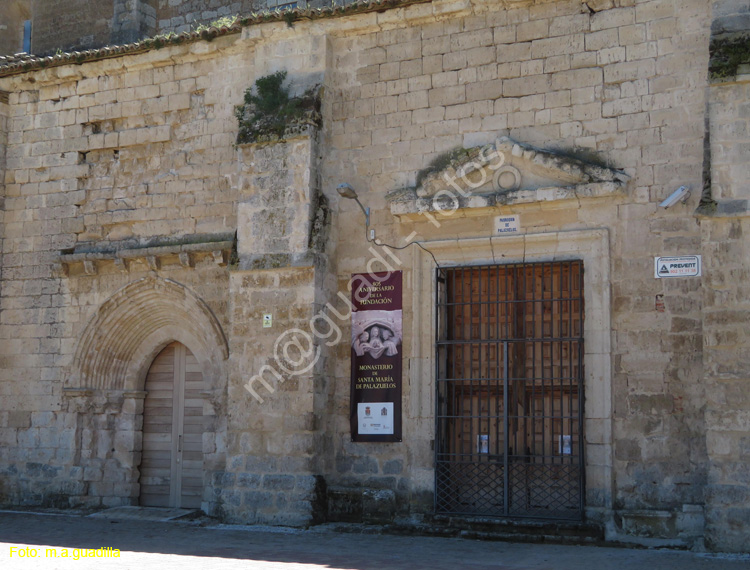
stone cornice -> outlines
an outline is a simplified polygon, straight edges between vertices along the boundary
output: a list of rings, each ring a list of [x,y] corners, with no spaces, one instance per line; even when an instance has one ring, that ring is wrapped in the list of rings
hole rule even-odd
[[[112,263],[125,273],[129,270],[129,263],[136,260],[145,260],[151,269],[157,269],[166,262],[172,260],[185,267],[192,267],[198,259],[209,257],[218,265],[225,266],[229,261],[234,241],[208,241],[204,242],[146,247],[134,247],[118,249],[111,251],[100,251],[61,253],[57,259],[66,275],[84,274],[93,275],[97,273],[99,266],[103,263]]]

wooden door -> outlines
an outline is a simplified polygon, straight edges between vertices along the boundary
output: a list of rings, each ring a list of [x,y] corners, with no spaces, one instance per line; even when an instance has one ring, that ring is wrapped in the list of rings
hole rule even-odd
[[[145,385],[146,395],[144,409],[142,457],[140,469],[140,504],[146,506],[200,508],[203,488],[203,461],[202,442],[205,429],[203,410],[202,392],[204,388],[203,376],[197,358],[183,345],[175,341],[161,351],[150,366]]]

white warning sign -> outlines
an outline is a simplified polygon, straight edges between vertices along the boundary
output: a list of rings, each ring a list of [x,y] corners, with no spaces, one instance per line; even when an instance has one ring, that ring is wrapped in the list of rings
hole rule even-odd
[[[701,255],[695,256],[663,257],[655,257],[655,278],[684,277],[700,276],[702,268]]]

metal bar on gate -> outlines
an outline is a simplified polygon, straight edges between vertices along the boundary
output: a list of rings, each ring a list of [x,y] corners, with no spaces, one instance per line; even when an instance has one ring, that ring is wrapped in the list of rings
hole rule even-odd
[[[584,439],[583,364],[583,306],[582,265],[580,261],[548,262],[468,266],[436,270],[436,431],[436,509],[445,513],[555,519],[569,519],[583,514],[585,480],[583,466]],[[521,461],[516,471],[511,470],[515,460]]]
[[[434,446],[435,474],[435,491],[433,499],[433,508],[437,512],[439,508],[440,482],[440,464],[441,442],[444,430],[441,427],[440,407],[441,391],[445,389],[440,382],[436,382],[435,407],[435,424],[436,434]],[[441,299],[440,295],[441,291],[440,284],[440,268],[436,266],[435,273],[435,290],[436,294],[435,329],[436,344],[435,351],[435,376],[436,380],[440,378],[440,327]]]
[[[509,490],[510,486],[509,467],[509,459],[508,455],[509,451],[508,439],[509,435],[508,392],[508,341],[503,343],[504,354],[503,359],[503,379],[504,437],[504,454],[503,483],[503,512],[506,517],[509,513]]]
[[[579,467],[578,471],[579,479],[579,498],[580,500],[579,507],[581,515],[584,509],[584,501],[585,485],[583,469],[584,461],[583,428],[584,430],[583,417],[584,410],[583,379],[583,344],[582,340],[583,334],[583,295],[584,291],[583,284],[583,270],[582,263],[578,261],[579,269],[579,300],[578,304],[579,308],[579,335],[581,339],[578,343],[578,359],[579,363],[577,376],[578,380],[578,437],[579,441],[578,449],[579,455],[578,459]]]

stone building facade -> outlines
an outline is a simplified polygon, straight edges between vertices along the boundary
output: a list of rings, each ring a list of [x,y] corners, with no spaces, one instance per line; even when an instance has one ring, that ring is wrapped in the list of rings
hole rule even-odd
[[[485,514],[476,503],[489,495],[486,479],[436,484],[436,452],[452,435],[439,426],[446,364],[465,357],[440,355],[445,326],[457,337],[474,322],[493,322],[481,308],[465,322],[440,305],[446,290],[480,305],[466,271],[498,295],[501,288],[480,275],[531,275],[525,296],[545,289],[545,270],[574,286],[571,262],[582,268],[577,326],[579,359],[562,376],[576,375],[580,391],[542,383],[562,400],[579,428],[539,427],[551,464],[562,465],[570,445],[580,449],[581,494],[572,510],[614,540],[732,551],[746,551],[750,512],[747,294],[748,253],[747,130],[750,81],[742,64],[709,76],[710,47],[745,36],[734,27],[748,12],[740,1],[674,0],[437,0],[353,6],[345,10],[245,18],[230,28],[81,54],[7,61],[0,69],[0,229],[0,501],[5,505],[110,506],[142,503],[161,449],[198,454],[184,462],[182,484],[165,483],[172,505],[197,500],[204,512],[235,522],[305,526],[325,520],[459,524],[450,508],[440,514],[440,497],[465,495],[463,515]],[[350,335],[347,304],[352,273],[403,271],[403,442],[355,443],[350,434]],[[256,80],[283,69],[293,96],[318,88],[321,116],[276,136],[238,145],[235,109]],[[654,258],[701,255],[702,275],[657,279]],[[524,483],[525,499],[541,519],[564,471],[548,469],[545,484]],[[342,182],[352,186],[369,209],[370,227],[389,248],[370,242],[359,206],[335,192]],[[174,423],[200,416],[200,428],[172,441],[157,419],[172,414]],[[524,357],[542,376],[555,355]],[[181,373],[187,396],[163,395]],[[513,218],[517,232],[498,233],[498,218]],[[557,323],[574,322],[573,310],[558,307]],[[506,431],[521,417],[505,409]],[[664,202],[681,187],[689,191],[667,206]],[[536,414],[544,419],[547,404],[543,393]]]
[[[23,51],[24,21],[30,24],[31,54],[48,55],[61,51],[96,49],[108,45],[118,45],[136,41],[159,34],[183,33],[225,18],[268,10],[284,10],[298,7],[317,8],[348,4],[352,0],[314,0],[299,2],[295,0],[245,0],[229,2],[225,0],[120,0],[58,0],[51,2],[44,0],[3,0],[0,4],[0,30],[4,31],[0,40],[0,55],[12,55]]]

